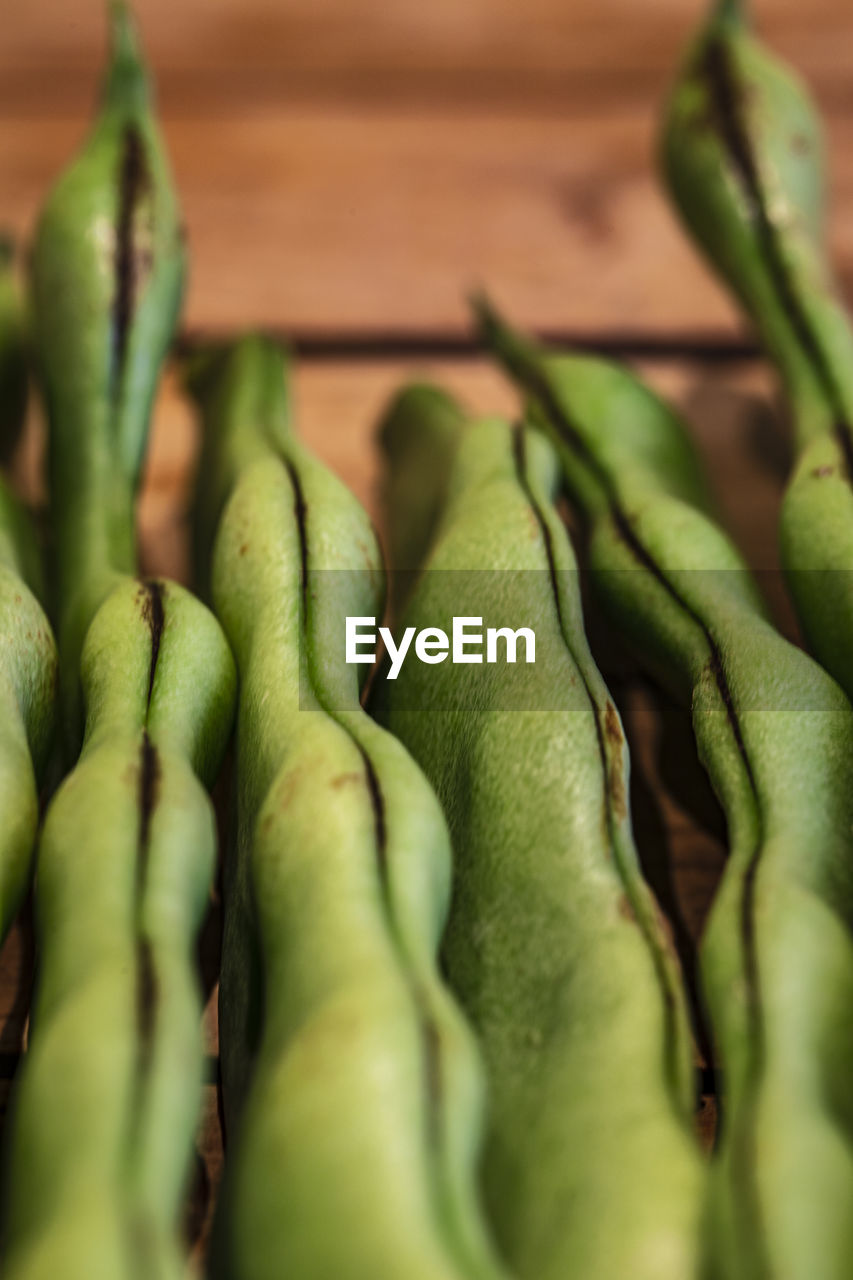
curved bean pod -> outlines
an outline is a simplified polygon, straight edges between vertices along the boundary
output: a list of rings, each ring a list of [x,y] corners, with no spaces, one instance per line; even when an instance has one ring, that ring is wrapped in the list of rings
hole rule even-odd
[[[443,952],[446,972],[481,1040],[489,1078],[491,1103],[483,1173],[487,1208],[501,1247],[518,1276],[541,1280],[578,1276],[686,1279],[697,1274],[704,1179],[690,1127],[693,1097],[690,1035],[677,959],[639,868],[627,811],[628,757],[620,720],[585,642],[573,552],[553,505],[557,460],[542,438],[494,419],[467,426],[458,445],[434,543],[400,626],[438,627],[450,634],[453,615],[465,614],[534,629],[536,663],[461,668],[408,661],[394,680],[375,685],[375,712],[412,752],[435,787],[448,816],[455,855],[454,896]],[[381,437],[391,464],[385,491],[410,474],[407,449],[416,460],[436,434],[431,415],[445,406],[411,389],[383,425]],[[395,518],[406,518],[402,501],[389,504]],[[406,545],[392,528],[392,545]],[[446,469],[435,463],[432,481]]]
[[[853,1118],[848,1091],[853,1065],[853,1028],[849,1014],[853,993],[853,711],[839,687],[812,659],[782,638],[770,624],[748,571],[730,541],[702,510],[704,489],[689,441],[674,413],[625,370],[597,359],[550,354],[517,337],[484,306],[480,315],[487,340],[530,398],[534,416],[558,448],[569,490],[588,521],[590,573],[610,616],[655,672],[691,709],[698,750],[727,817],[731,853],[703,939],[699,961],[725,1088],[708,1235],[711,1275],[729,1279],[842,1280],[853,1253]]]
[[[39,848],[36,900],[39,970],[29,1046],[17,1090],[8,1153],[4,1274],[15,1279],[160,1280],[183,1275],[185,1264],[179,1222],[199,1107],[202,1054],[194,943],[207,898],[215,854],[215,822],[205,789],[219,765],[233,716],[236,676],[227,643],[211,613],[174,583],[135,580],[133,498],[161,353],[172,330],[181,267],[175,210],[125,10],[116,6],[113,57],[101,116],[86,149],[59,182],[41,222],[32,263],[39,364],[49,411],[52,501],[59,566],[61,653],[69,749],[79,738],[78,716],[86,715],[80,757],[49,807]]]
[[[134,499],[144,453],[153,398],[162,360],[173,333],[182,291],[184,251],[179,214],[163,145],[152,110],[150,89],[126,6],[112,2],[112,48],[99,113],[87,141],[51,191],[38,223],[31,259],[32,304],[37,365],[49,418],[49,484],[56,545],[58,588],[58,628],[66,736],[72,757],[79,748],[82,725],[78,667],[85,634],[95,612],[122,574],[135,573]]]
[[[230,728],[235,679],[232,657],[213,617],[189,593],[171,583],[124,580],[109,594],[88,631],[80,671],[87,714],[85,742],[77,765],[59,789],[49,808],[39,848],[36,921],[41,947],[29,1047],[16,1096],[8,1158],[4,1274],[11,1280],[113,1280],[181,1276],[185,1266],[178,1228],[200,1102],[202,1063],[194,941],[208,898],[217,845],[213,810],[203,786],[215,776]]]
[[[446,829],[435,797],[403,747],[368,717],[359,704],[359,668],[344,664],[343,616],[381,614],[383,578],[376,542],[366,516],[343,486],[289,432],[282,352],[263,339],[249,338],[227,350],[193,381],[206,420],[198,519],[201,537],[216,530],[211,569],[213,599],[236,655],[241,685],[237,739],[237,838],[226,862],[220,1033],[229,1159],[213,1255],[219,1274],[238,1280],[292,1276],[342,1280],[439,1280],[496,1277],[501,1273],[482,1230],[471,1171],[477,1154],[481,1104],[480,1080],[470,1035],[438,978],[434,960],[449,893],[450,863]]]
[[[662,140],[663,168],[668,185],[684,223],[748,312],[778,369],[790,405],[799,457],[786,494],[781,515],[781,557],[803,630],[814,653],[853,697],[853,333],[827,260],[824,238],[823,146],[814,109],[802,84],[751,35],[738,0],[723,0],[691,48],[668,105]]]

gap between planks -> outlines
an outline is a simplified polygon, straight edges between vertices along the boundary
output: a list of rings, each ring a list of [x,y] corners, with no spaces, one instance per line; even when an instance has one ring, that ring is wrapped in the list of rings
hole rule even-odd
[[[418,330],[332,330],[300,331],[260,325],[259,330],[292,350],[296,358],[314,361],[414,359],[482,359],[489,356],[474,334],[452,329]],[[656,362],[687,361],[712,364],[762,361],[762,351],[749,336],[694,332],[669,333],[627,329],[595,332],[550,329],[534,330],[531,335],[546,345],[619,359]],[[174,353],[180,358],[201,346],[225,342],[234,334],[228,330],[189,329],[179,335],[174,345]]]

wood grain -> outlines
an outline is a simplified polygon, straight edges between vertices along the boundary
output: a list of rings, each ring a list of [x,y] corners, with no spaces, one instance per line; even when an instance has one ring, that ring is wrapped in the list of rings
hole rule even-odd
[[[277,326],[294,332],[463,331],[468,324],[463,296],[473,285],[486,284],[521,323],[596,333],[626,327],[657,334],[733,334],[739,318],[678,228],[654,177],[657,120],[673,65],[701,6],[668,0],[636,6],[625,0],[563,4],[539,0],[532,9],[495,0],[424,7],[401,1],[391,13],[377,0],[322,6],[214,3],[171,6],[152,0],[139,8],[155,68],[163,81],[163,119],[190,236],[193,263],[185,321],[193,327]],[[69,11],[52,0],[40,0],[17,16],[0,50],[0,142],[5,181],[0,218],[26,241],[46,188],[84,133],[92,105],[102,32],[100,4]],[[832,169],[831,244],[844,286],[853,291],[853,160],[853,103],[830,87],[844,71],[842,50],[853,46],[853,18],[846,6],[814,5],[804,12],[780,0],[766,5],[767,32],[807,70],[810,57],[817,96],[826,113]],[[435,75],[436,91],[418,92],[411,85]],[[295,72],[315,89],[293,96]]]
[[[164,0],[138,0],[136,6],[148,53],[158,69],[167,110],[180,101],[226,115],[285,97],[469,101],[475,98],[528,105],[531,100],[586,105],[591,97],[615,103],[643,96],[666,80],[688,37],[708,8],[702,0],[571,0],[435,0],[427,6],[417,0],[287,0],[186,0],[179,6]],[[85,0],[72,8],[58,0],[32,0],[5,23],[0,62],[3,101],[34,112],[84,93],[98,66],[104,43],[103,7],[99,0]],[[837,0],[754,0],[755,19],[764,37],[842,106],[851,107],[847,51],[853,38],[853,12]]]

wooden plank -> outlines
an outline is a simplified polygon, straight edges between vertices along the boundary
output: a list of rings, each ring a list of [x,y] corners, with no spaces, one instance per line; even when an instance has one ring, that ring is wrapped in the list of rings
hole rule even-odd
[[[468,327],[465,292],[483,283],[520,323],[594,333],[630,327],[652,334],[737,333],[741,321],[682,234],[654,180],[651,159],[655,126],[653,110],[578,118],[465,112],[350,112],[331,108],[311,111],[281,110],[233,121],[167,120],[167,131],[189,233],[192,265],[186,314],[188,325],[219,330],[248,325],[277,326],[296,331],[447,330],[460,333]],[[82,135],[83,119],[0,120],[0,146],[6,178],[3,218],[22,237],[28,236],[46,188]],[[847,287],[853,291],[853,175],[853,117],[833,121],[834,192],[831,241]]]
[[[687,242],[656,182],[653,170],[655,113],[651,105],[633,112],[575,117],[383,110],[283,109],[233,120],[167,118],[166,127],[189,234],[191,271],[185,319],[190,326],[218,330],[255,325],[298,331],[463,331],[468,327],[465,293],[484,284],[520,323],[596,334],[629,327],[651,334],[738,333],[741,324],[734,308]],[[6,179],[2,218],[23,240],[29,236],[46,189],[85,131],[83,118],[12,120],[0,118],[0,145]],[[849,292],[853,290],[853,172],[853,117],[832,120],[831,136],[834,176],[831,234],[833,252]]]
[[[396,0],[391,9],[385,0],[324,0],[323,5],[300,0],[283,5],[274,0],[187,0],[178,7],[165,0],[140,0],[136,6],[149,55],[156,66],[167,104],[203,102],[207,110],[230,115],[251,105],[289,97],[432,100],[588,103],[590,99],[631,100],[658,91],[708,6],[701,0],[572,0],[530,0],[522,6],[511,0]],[[0,52],[0,100],[15,109],[39,112],[83,93],[97,70],[104,42],[103,5],[92,1],[70,8],[59,0],[34,0],[9,15]],[[760,0],[752,6],[765,38],[813,79],[840,107],[851,108],[847,52],[853,42],[853,14],[843,0],[813,0],[807,7],[792,0]]]
[[[653,334],[736,333],[740,323],[734,309],[687,244],[655,182],[653,157],[659,109],[681,47],[704,6],[682,0],[575,0],[537,0],[522,8],[506,0],[442,0],[431,6],[397,0],[391,18],[384,0],[279,5],[273,0],[191,0],[177,8],[163,0],[147,0],[139,12],[162,85],[163,117],[190,234],[192,270],[186,317],[192,327],[276,326],[299,332],[463,331],[467,323],[463,294],[473,285],[486,283],[522,323],[604,334],[629,326]],[[45,191],[86,130],[103,43],[103,11],[100,2],[71,9],[55,0],[33,0],[5,24],[0,54],[0,145],[6,177],[0,219],[26,240]],[[833,254],[848,294],[853,290],[853,97],[844,52],[853,45],[853,9],[839,0],[821,0],[805,8],[788,0],[767,0],[758,7],[768,38],[812,77],[826,113],[833,172],[830,229]]]

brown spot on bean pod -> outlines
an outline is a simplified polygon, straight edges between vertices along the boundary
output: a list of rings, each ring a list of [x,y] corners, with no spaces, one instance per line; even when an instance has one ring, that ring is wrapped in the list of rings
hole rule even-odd
[[[608,701],[606,705],[605,714],[605,735],[609,744],[618,749],[622,747],[623,741],[623,734],[618,714],[612,702]]]
[[[351,783],[360,784],[364,776],[357,772],[348,772],[336,776],[332,780],[330,785],[333,789],[338,790]]]

